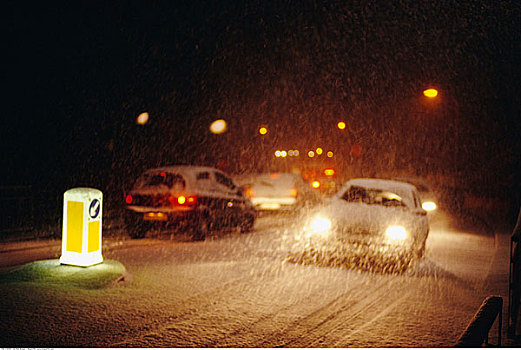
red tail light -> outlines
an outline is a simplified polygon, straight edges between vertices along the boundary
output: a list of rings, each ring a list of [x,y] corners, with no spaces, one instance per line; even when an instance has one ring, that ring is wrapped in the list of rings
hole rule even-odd
[[[244,191],[245,196],[249,198],[253,198],[255,195],[255,194],[252,188],[246,188]]]
[[[196,204],[197,200],[197,196],[186,196],[180,195],[182,196],[169,196],[168,199],[169,203],[173,206],[184,206],[182,207],[192,206]]]
[[[128,203],[128,205],[132,204],[133,200],[133,197],[129,194],[128,194],[125,199],[127,205]]]

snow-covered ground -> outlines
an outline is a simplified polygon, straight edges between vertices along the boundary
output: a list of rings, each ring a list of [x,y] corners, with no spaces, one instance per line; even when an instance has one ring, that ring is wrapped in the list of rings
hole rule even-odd
[[[509,235],[496,232],[487,234],[453,230],[446,220],[439,220],[432,225],[425,259],[414,264],[402,274],[349,268],[294,264],[285,261],[295,241],[288,216],[264,216],[257,221],[255,231],[249,234],[220,233],[202,242],[191,242],[181,237],[172,238],[168,235],[140,240],[109,239],[104,242],[103,257],[121,262],[130,275],[122,282],[102,288],[85,288],[32,281],[21,282],[0,280],[0,342],[1,346],[78,347],[435,347],[453,346],[485,297],[492,294],[504,297],[505,332],[508,288],[508,263]],[[4,272],[12,266],[39,259],[59,257],[59,241],[33,243],[14,243],[0,247],[0,263]],[[495,324],[490,333],[490,342],[495,343],[497,328]]]

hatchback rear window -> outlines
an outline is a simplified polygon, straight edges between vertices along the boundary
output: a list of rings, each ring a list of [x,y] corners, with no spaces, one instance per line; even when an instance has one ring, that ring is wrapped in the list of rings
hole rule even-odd
[[[163,172],[158,173],[152,173],[144,174],[141,183],[140,181],[141,187],[152,187],[165,186],[177,190],[181,190],[185,188],[186,184],[184,179],[181,175]]]

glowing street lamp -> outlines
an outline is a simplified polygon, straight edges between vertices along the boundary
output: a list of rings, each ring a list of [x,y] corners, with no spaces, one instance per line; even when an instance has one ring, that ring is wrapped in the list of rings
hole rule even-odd
[[[433,88],[430,88],[423,91],[424,96],[428,97],[429,98],[436,98],[438,94],[438,90],[437,90]]]
[[[144,125],[148,123],[149,119],[149,114],[146,112],[140,113],[136,120],[136,123],[139,125]]]
[[[266,127],[260,127],[258,131],[260,135],[266,135],[268,131]]]
[[[215,134],[219,134],[224,133],[227,129],[227,125],[226,121],[222,119],[218,119],[211,123],[210,127],[210,131]]]
[[[342,121],[338,122],[337,125],[338,129],[343,130],[346,128],[346,123]]]

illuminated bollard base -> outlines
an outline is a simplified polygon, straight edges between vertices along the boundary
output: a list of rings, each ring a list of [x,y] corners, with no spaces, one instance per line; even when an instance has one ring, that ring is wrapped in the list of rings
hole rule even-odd
[[[50,286],[68,288],[72,287],[87,288],[102,288],[118,281],[125,280],[127,273],[125,267],[120,262],[113,260],[107,260],[102,263],[88,267],[84,267],[65,265],[61,264],[58,259],[52,259],[48,260],[42,260],[29,263],[0,274],[0,282],[6,283],[13,282],[30,282]]]
[[[90,188],[73,188],[64,193],[62,248],[62,254],[60,258],[60,263],[70,265],[81,266],[85,267],[103,262],[101,250],[102,248],[102,192],[96,189]]]

